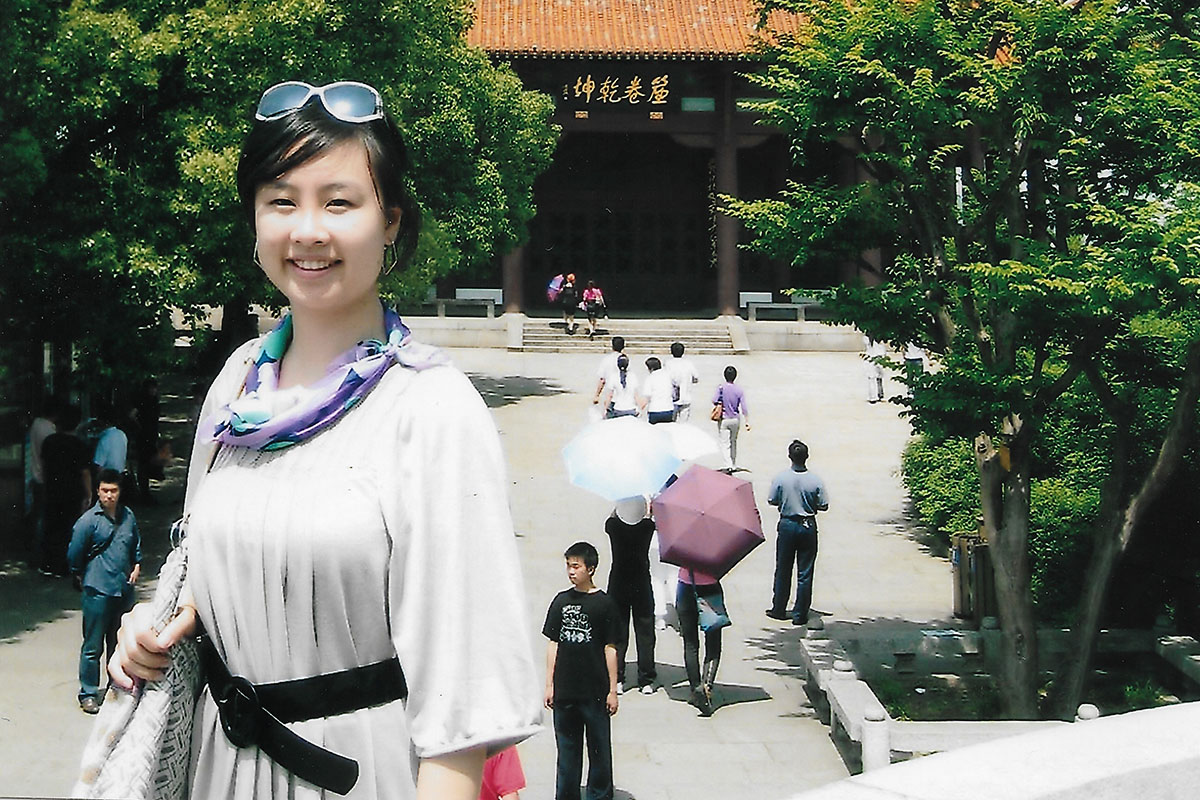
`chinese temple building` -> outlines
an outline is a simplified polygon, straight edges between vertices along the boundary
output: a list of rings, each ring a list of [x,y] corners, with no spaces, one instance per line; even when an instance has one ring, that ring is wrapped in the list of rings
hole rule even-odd
[[[581,285],[595,279],[614,309],[684,313],[737,314],[740,291],[771,291],[796,284],[787,266],[737,248],[747,236],[735,220],[717,211],[717,196],[764,197],[779,192],[790,173],[788,143],[781,133],[756,123],[756,116],[739,109],[739,101],[756,93],[741,74],[756,68],[750,56],[759,38],[759,11],[750,0],[476,0],[476,20],[468,39],[514,69],[526,87],[546,92],[556,99],[554,121],[562,131],[552,166],[539,179],[534,192],[538,210],[526,244],[503,258],[501,269],[506,310],[523,311],[545,305],[544,288],[551,276],[573,271]],[[805,273],[805,286],[827,286],[840,279],[839,267]]]

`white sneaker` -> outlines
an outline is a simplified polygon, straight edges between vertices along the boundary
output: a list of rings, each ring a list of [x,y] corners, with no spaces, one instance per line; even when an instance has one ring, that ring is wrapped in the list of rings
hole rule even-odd
[[[619,681],[617,688],[617,695],[623,695],[625,690],[624,683]]]
[[[639,688],[640,694],[647,695],[653,695],[655,692],[655,687],[652,685],[645,685]]]
[[[667,624],[665,618],[658,618],[656,621],[656,630],[661,631],[666,630]]]

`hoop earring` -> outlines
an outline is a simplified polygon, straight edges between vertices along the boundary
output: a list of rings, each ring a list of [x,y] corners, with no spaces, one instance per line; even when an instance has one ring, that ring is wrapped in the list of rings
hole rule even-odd
[[[389,275],[397,265],[399,260],[398,251],[394,241],[388,243],[385,247],[385,254],[383,274],[385,277]]]
[[[259,255],[258,250],[258,246],[257,241],[254,246],[253,251],[252,259],[254,264],[260,268],[262,268],[262,264]]]

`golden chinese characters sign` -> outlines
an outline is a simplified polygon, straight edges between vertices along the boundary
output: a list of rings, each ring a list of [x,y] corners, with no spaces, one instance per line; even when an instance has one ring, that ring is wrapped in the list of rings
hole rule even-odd
[[[569,78],[561,87],[562,104],[579,109],[594,109],[600,107],[650,108],[661,110],[671,103],[670,75],[665,73],[630,74],[618,75],[601,71],[582,70]]]

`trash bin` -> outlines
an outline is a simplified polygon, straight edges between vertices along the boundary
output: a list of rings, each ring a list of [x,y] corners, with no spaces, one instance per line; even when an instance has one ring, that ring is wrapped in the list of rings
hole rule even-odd
[[[960,618],[968,618],[972,616],[970,591],[970,566],[969,541],[975,537],[971,534],[954,534],[950,536],[951,548],[950,552],[952,571],[952,602],[953,616]]]
[[[971,619],[980,624],[984,617],[997,615],[997,606],[994,575],[990,562],[989,544],[980,537],[974,537],[968,548]]]

